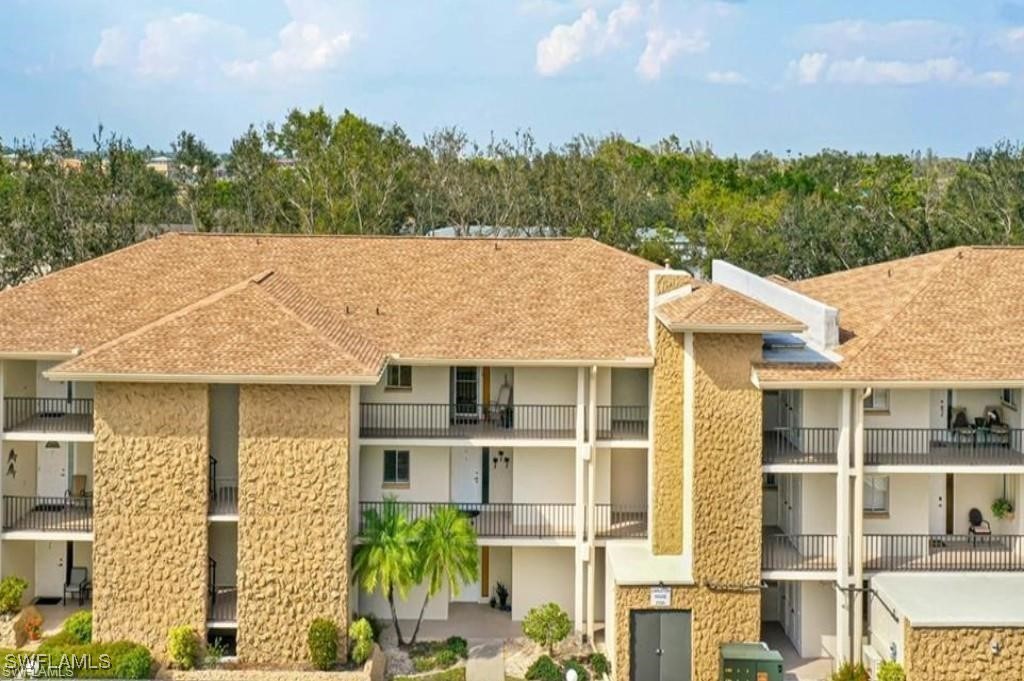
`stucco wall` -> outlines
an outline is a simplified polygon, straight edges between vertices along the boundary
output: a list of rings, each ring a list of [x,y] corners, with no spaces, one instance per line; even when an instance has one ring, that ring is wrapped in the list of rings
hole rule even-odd
[[[435,447],[373,446],[363,445],[361,449],[361,456],[359,469],[360,501],[379,501],[388,496],[392,496],[405,501],[449,501],[449,447]],[[383,482],[383,453],[385,449],[409,450],[409,471],[410,481],[408,487],[396,486],[385,486]]]
[[[514,403],[522,405],[575,405],[577,394],[577,369],[570,367],[515,367],[514,372]]]
[[[450,381],[450,368],[445,366],[413,366],[411,370],[412,374],[412,380],[411,389],[386,389],[384,376],[377,385],[361,387],[361,398],[364,402],[373,403],[397,403],[438,404],[445,405],[449,403]]]
[[[514,503],[537,503],[545,504],[575,503],[575,450],[570,448],[516,448],[515,453],[512,489]]]
[[[238,652],[240,659],[251,664],[306,661],[306,635],[310,622],[319,616],[333,620],[344,633],[347,629],[349,557],[347,538],[348,508],[349,388],[334,386],[244,386],[240,389],[238,571]],[[347,636],[340,636],[339,653],[343,658],[347,649]]]
[[[651,492],[653,504],[650,526],[652,551],[656,554],[677,554],[682,552],[683,476],[682,464],[683,428],[683,339],[681,335],[671,333],[658,323],[655,328],[655,366],[653,370],[653,434]]]
[[[31,360],[3,360],[4,376],[4,396],[9,397],[29,397],[34,396],[37,376],[36,362]]]
[[[95,401],[93,598],[94,638],[100,640],[129,639],[150,647],[159,658],[165,654],[167,632],[172,626],[189,625],[202,633],[206,618],[207,556],[208,401],[206,385],[104,383],[97,385]]]
[[[512,552],[512,575],[510,591],[514,594],[512,598],[512,620],[521,620],[532,607],[550,602],[558,603],[573,620],[574,616],[574,548],[513,547]]]
[[[917,628],[908,622],[905,628],[905,667],[909,681],[1016,681],[1024,676],[1024,628]],[[1000,652],[994,656],[991,651],[992,641],[998,641],[1001,646]]]
[[[811,658],[831,655],[835,649],[836,621],[836,600],[833,582],[817,582],[807,581],[799,583],[800,592],[800,629],[799,652],[802,657]]]

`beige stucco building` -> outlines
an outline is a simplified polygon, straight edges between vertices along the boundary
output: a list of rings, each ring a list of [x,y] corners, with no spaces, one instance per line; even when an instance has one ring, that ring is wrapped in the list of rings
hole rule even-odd
[[[1012,367],[987,379],[914,375],[925,356],[874,373],[868,337],[880,333],[851,292],[879,278],[856,270],[845,284],[767,280],[717,262],[713,281],[701,281],[586,239],[438,239],[176,234],[163,236],[0,293],[0,432],[4,461],[0,572],[29,580],[29,599],[63,598],[66,585],[88,579],[97,639],[133,639],[163,655],[168,628],[186,623],[206,638],[227,640],[241,661],[255,665],[304,664],[308,622],[326,616],[345,628],[353,612],[390,615],[385,598],[354,586],[349,568],[365,513],[394,496],[414,518],[454,503],[470,518],[478,534],[480,574],[454,594],[446,588],[427,603],[425,620],[469,621],[505,588],[510,626],[538,604],[555,601],[569,613],[577,633],[606,650],[617,678],[719,679],[719,646],[767,639],[793,662],[899,658],[923,681],[936,677],[930,651],[977,648],[999,618],[941,626],[911,611],[904,587],[886,601],[869,584],[880,565],[893,572],[921,563],[893,561],[893,547],[934,548],[928,494],[956,491],[948,542],[959,558],[949,565],[961,578],[980,552],[965,554],[956,533],[968,535],[964,507],[987,507],[993,495],[1021,496],[1016,385]],[[939,399],[977,411],[1001,403],[1008,430],[977,424],[969,452],[994,459],[923,461],[914,447],[946,435],[886,435],[902,427],[957,434],[947,423],[932,424]],[[998,620],[999,649],[991,670],[1015,665],[1021,622]],[[1010,574],[1021,567],[999,550],[1022,521],[998,520],[985,555]],[[915,289],[897,263],[881,283],[896,302]],[[420,586],[397,604],[400,618],[415,618],[424,599]],[[866,494],[871,513],[857,514]]]

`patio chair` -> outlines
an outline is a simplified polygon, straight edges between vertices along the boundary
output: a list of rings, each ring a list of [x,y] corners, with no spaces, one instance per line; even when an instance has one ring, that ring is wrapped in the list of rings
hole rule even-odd
[[[70,574],[68,580],[64,585],[63,598],[63,605],[67,605],[67,599],[69,595],[73,598],[77,597],[80,606],[84,605],[85,601],[91,597],[91,583],[88,576],[88,569],[84,567],[71,567]]]
[[[955,444],[973,444],[975,437],[975,430],[971,427],[966,408],[962,407],[952,407],[952,420],[950,425],[950,429],[952,440]]]
[[[978,537],[987,537],[991,538],[992,531],[989,521],[985,520],[980,510],[973,508],[969,512],[969,526],[968,533],[971,538],[972,545],[976,545]]]
[[[985,407],[985,425],[988,429],[989,435],[989,440],[992,444],[1007,445],[1009,444],[1010,429],[1003,419],[1002,407],[993,405]]]

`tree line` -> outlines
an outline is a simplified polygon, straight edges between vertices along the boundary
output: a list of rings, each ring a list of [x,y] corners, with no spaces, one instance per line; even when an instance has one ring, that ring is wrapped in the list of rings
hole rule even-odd
[[[978,149],[965,158],[942,158],[931,153],[869,154],[830,150],[792,157],[759,152],[747,158],[718,156],[705,144],[684,144],[674,136],[646,146],[617,135],[575,137],[562,145],[541,147],[528,131],[480,145],[458,128],[440,129],[415,142],[397,125],[378,125],[347,111],[336,117],[317,109],[292,111],[283,122],[250,127],[234,139],[227,154],[216,154],[194,133],[183,131],[172,143],[166,168],[154,163],[154,150],[135,147],[128,138],[99,128],[84,151],[60,128],[46,142],[12,140],[0,158],[0,286],[12,285],[129,244],[169,228],[201,231],[372,234],[422,234],[447,226],[457,234],[491,233],[500,226],[502,234],[588,236],[659,262],[706,272],[713,258],[724,258],[757,272],[801,278],[960,244],[1024,244],[1024,146],[1006,140]]]

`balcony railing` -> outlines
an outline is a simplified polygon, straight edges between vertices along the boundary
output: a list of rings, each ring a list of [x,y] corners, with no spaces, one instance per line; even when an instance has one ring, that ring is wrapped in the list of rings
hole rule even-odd
[[[208,580],[207,584],[208,592],[208,621],[215,622],[234,622],[237,618],[237,587],[217,585],[217,562],[212,557],[208,557]]]
[[[864,433],[865,451],[865,464],[870,465],[1024,465],[1024,430],[980,427],[957,429],[898,428],[867,428]]]
[[[646,538],[648,533],[647,518],[647,507],[605,504],[597,504],[595,520],[597,538],[614,539],[631,539]]]
[[[61,398],[4,397],[4,432],[34,432],[58,434],[83,433],[91,433],[93,429],[93,400],[80,398],[67,399]]]
[[[1018,535],[887,535],[873,534],[864,536],[865,569],[872,571],[912,571],[927,572],[950,571],[1024,571],[1024,536]]]
[[[762,570],[769,571],[828,571],[836,569],[836,536],[823,534],[794,534],[766,533],[763,538],[762,559]]]
[[[576,405],[520,405],[502,406],[491,404],[431,404],[361,403],[360,408],[360,436],[367,438],[455,438],[490,437],[528,439],[574,439],[576,430]]]
[[[648,416],[649,408],[645,406],[597,406],[597,439],[602,440],[645,440],[648,435]]]
[[[763,464],[835,464],[837,460],[837,428],[778,428],[763,431]]]
[[[92,528],[93,505],[91,496],[73,497],[69,496],[51,497],[29,496],[5,496],[3,498],[4,507],[3,522],[3,531],[43,531],[66,532],[91,532]]]
[[[490,538],[562,538],[573,537],[575,533],[575,505],[570,504],[492,503],[487,504],[446,502],[400,502],[400,506],[410,520],[415,521],[429,516],[435,508],[450,506],[457,507],[470,519],[479,537]],[[367,512],[373,510],[380,512],[386,502],[360,502],[360,534],[365,530],[365,517]]]
[[[236,515],[238,511],[238,482],[236,477],[215,477],[210,480],[210,490],[209,515]]]

